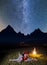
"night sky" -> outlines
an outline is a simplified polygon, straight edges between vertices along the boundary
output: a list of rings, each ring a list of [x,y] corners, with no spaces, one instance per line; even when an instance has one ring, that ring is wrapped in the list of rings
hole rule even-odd
[[[40,28],[43,32],[47,32],[47,0],[0,0],[0,31],[5,28],[9,25],[11,25],[14,29],[16,32],[20,32],[19,31],[25,34],[29,34],[35,30],[35,29]]]

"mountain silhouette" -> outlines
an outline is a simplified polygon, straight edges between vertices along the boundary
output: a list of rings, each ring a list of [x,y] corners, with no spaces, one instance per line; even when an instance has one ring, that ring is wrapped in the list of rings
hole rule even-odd
[[[0,32],[0,42],[21,42],[23,40],[24,36],[24,34],[20,33],[22,32],[16,33],[13,28],[12,28],[9,24],[5,29]]]
[[[5,29],[0,32],[0,43],[10,43],[8,44],[12,43],[16,43],[14,44],[18,43],[16,44],[23,42],[27,42],[29,45],[29,42],[33,43],[31,42],[36,43],[47,43],[47,33],[42,32],[38,27],[38,29],[34,29],[36,30],[34,31],[29,35],[30,34],[26,35],[22,34],[21,32],[17,33],[15,32],[13,28],[9,25],[5,28]]]
[[[9,25],[8,24],[7,28],[6,28],[0,32],[5,35],[7,34],[11,34],[9,33],[14,34],[16,33],[13,28]]]
[[[31,33],[35,34],[43,34],[43,32],[38,28],[39,29],[34,29],[36,30]]]
[[[29,35],[33,38],[31,39],[38,40],[40,39],[41,40],[44,35],[44,34],[39,28],[37,29]]]

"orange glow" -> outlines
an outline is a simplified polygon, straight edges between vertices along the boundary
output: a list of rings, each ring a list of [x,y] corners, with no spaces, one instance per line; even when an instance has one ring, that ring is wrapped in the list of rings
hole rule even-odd
[[[39,58],[43,55],[41,54],[37,54],[36,48],[34,48],[32,53],[29,53],[29,56],[33,58]]]

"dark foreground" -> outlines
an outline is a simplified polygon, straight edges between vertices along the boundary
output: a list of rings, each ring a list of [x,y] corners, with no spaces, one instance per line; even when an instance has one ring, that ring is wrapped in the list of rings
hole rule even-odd
[[[0,48],[0,65],[47,65],[47,47],[43,46],[33,46],[28,47],[30,46],[26,47],[27,46],[23,47],[11,48],[7,47],[9,48]],[[24,62],[19,63],[17,62],[9,62],[9,59],[12,58],[18,58],[19,51],[20,52],[22,52],[26,50],[27,51],[33,51],[31,50],[35,47],[36,47],[38,53],[44,54],[43,55],[43,57],[39,58],[38,57],[38,61]]]

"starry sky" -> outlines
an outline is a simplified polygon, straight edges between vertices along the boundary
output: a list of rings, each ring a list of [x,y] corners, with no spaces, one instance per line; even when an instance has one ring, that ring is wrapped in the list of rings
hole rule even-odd
[[[0,0],[0,31],[5,28],[9,25],[11,25],[14,29],[16,32],[20,32],[19,31],[25,34],[29,34],[35,30],[35,29],[40,28],[43,32],[47,32],[47,0]]]

